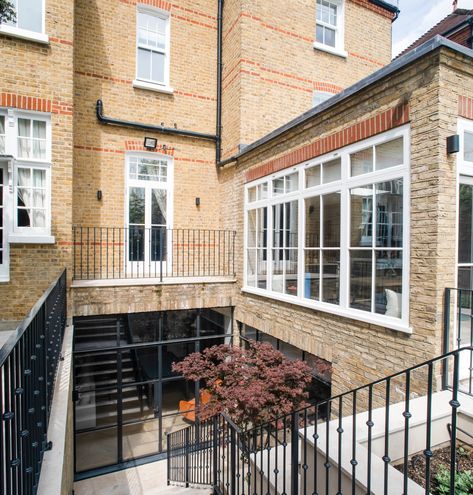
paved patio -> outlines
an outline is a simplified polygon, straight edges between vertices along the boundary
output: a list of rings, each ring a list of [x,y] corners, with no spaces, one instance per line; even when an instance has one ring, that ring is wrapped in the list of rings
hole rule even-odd
[[[207,487],[197,488],[187,488],[179,486],[167,486],[166,479],[166,461],[158,461],[160,462],[151,463],[125,470],[81,481],[74,484],[74,491],[75,495],[211,495],[211,489]]]

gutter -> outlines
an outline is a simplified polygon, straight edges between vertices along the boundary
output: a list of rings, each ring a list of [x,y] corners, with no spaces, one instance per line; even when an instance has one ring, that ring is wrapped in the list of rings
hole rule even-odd
[[[227,160],[218,164],[220,167],[229,163],[238,161],[242,157],[254,150],[270,142],[296,127],[305,123],[328,110],[366,88],[426,56],[441,47],[445,47],[464,55],[473,59],[473,50],[454,42],[439,35],[438,35],[418,47],[395,59],[391,63],[339,93],[317,106],[300,115],[287,123],[247,146],[237,154]]]
[[[215,142],[219,139],[217,135],[203,133],[192,131],[153,125],[107,117],[103,113],[103,102],[99,99],[96,103],[96,115],[98,120],[101,124],[110,125],[157,132],[164,134],[176,135],[199,139],[208,140]]]
[[[222,86],[223,64],[222,59],[223,37],[223,8],[224,0],[218,0],[217,30],[217,87],[216,120],[216,159],[217,167],[220,162],[221,158],[222,128]]]
[[[383,0],[369,0],[372,4],[382,8],[394,14],[394,16],[392,22],[395,22],[398,18],[400,13],[400,9],[396,6],[389,3]]]

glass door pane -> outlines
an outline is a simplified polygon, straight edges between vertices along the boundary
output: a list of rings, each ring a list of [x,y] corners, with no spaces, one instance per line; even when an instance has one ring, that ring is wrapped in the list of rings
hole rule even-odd
[[[129,261],[144,261],[145,239],[145,189],[141,187],[129,187],[129,228],[128,243],[129,241],[128,257]]]
[[[166,225],[167,205],[167,191],[163,189],[157,189],[153,188],[151,191],[151,232],[150,249],[151,247],[150,259],[154,262],[166,260],[167,248],[166,249],[167,239]]]

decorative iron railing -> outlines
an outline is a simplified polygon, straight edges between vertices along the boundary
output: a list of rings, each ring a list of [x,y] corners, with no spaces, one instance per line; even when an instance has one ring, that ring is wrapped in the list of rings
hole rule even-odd
[[[443,482],[443,489],[456,494],[454,486],[463,467],[468,465],[462,456],[471,449],[459,449],[461,445],[471,444],[473,432],[473,398],[459,391],[461,355],[471,356],[473,347],[466,347],[303,409],[250,429],[242,430],[223,415],[168,435],[168,483],[207,484],[219,495],[314,494],[411,494],[448,493],[439,489]],[[441,379],[443,366],[448,370],[451,389],[442,390]],[[205,431],[205,437],[199,436],[199,431]]]
[[[19,326],[0,351],[0,495],[35,494],[39,479],[43,455],[51,446],[47,440],[47,432],[54,389],[54,384],[66,322],[66,272],[64,271],[42,296],[25,319]]]
[[[127,228],[101,227],[80,227],[73,227],[73,278],[77,280],[91,280],[145,278],[158,279],[161,283],[165,278],[186,277],[223,277],[235,275],[235,260],[234,253],[236,232],[226,230],[182,229],[167,229],[163,227],[146,228],[139,226],[132,226]]]

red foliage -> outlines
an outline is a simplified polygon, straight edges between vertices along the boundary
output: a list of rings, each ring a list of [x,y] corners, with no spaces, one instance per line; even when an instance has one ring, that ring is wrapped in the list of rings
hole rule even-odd
[[[272,420],[307,405],[306,400],[308,396],[307,388],[312,379],[311,368],[302,361],[291,361],[268,343],[254,342],[246,349],[225,345],[220,345],[205,349],[202,353],[192,353],[178,363],[173,363],[173,370],[191,381],[203,381],[211,396],[210,402],[200,407],[197,412],[199,419],[203,420],[222,412],[228,414],[236,424],[244,428]]]

